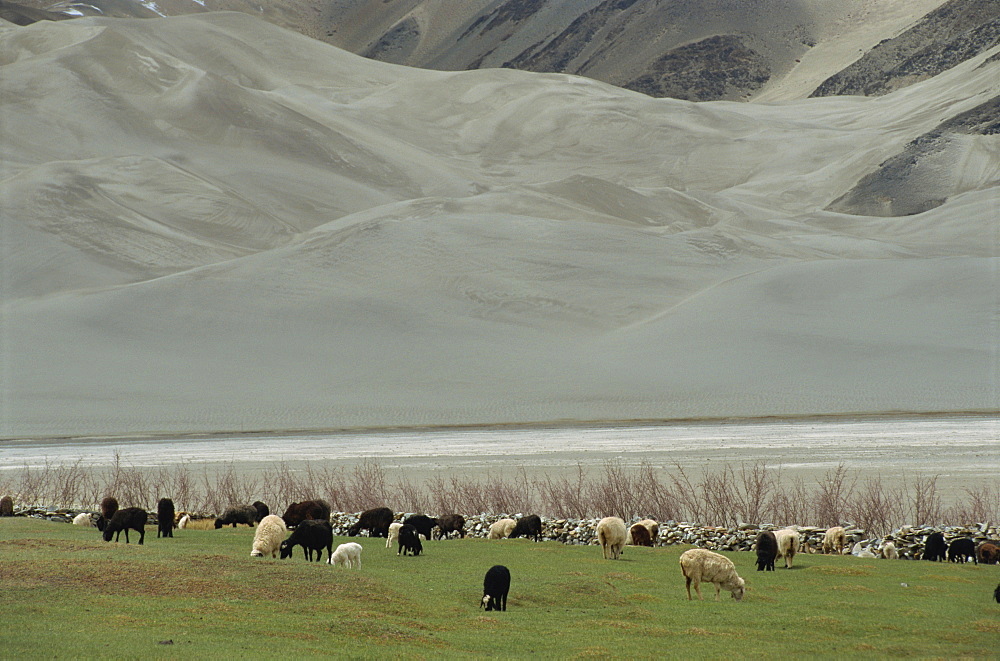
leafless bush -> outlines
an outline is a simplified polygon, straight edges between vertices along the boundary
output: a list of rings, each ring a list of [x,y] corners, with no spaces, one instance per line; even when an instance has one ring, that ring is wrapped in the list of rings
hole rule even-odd
[[[634,481],[637,489],[640,494],[639,510],[638,515],[653,518],[659,521],[677,520],[683,518],[677,496],[669,485],[660,480],[654,467],[647,462],[643,462],[638,469]]]
[[[947,509],[944,515],[946,521],[961,524],[968,524],[1000,521],[1000,488],[989,485],[964,489],[966,497],[960,499]]]
[[[583,518],[588,515],[587,486],[583,465],[578,463],[576,474],[571,478],[564,475],[555,478],[547,474],[538,484],[543,510],[555,516],[561,518]]]
[[[888,488],[881,477],[868,477],[860,488],[853,491],[850,495],[847,518],[866,531],[879,535],[887,535],[902,518],[902,509],[903,496],[901,490]]]
[[[818,525],[826,527],[839,525],[847,519],[848,504],[856,483],[856,477],[851,478],[848,470],[844,464],[838,464],[834,469],[827,471],[823,479],[818,482],[818,487],[815,513]]]
[[[668,475],[673,487],[672,491],[675,495],[682,512],[680,518],[698,522],[705,522],[708,511],[707,504],[701,497],[701,487],[695,484],[682,467],[675,464],[676,472]]]
[[[779,525],[790,525],[804,521],[814,521],[813,508],[815,497],[807,488],[804,481],[800,476],[793,479],[782,479],[771,494],[765,516],[757,523],[770,522]]]
[[[937,488],[937,476],[929,477],[916,476],[913,481],[912,485],[907,484],[905,488],[906,494],[905,500],[909,505],[908,514],[912,515],[913,523],[917,525],[933,525],[943,521],[943,503]]]

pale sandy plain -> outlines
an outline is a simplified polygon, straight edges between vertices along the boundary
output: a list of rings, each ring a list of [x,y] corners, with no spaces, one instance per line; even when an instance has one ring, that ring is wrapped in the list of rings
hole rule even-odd
[[[937,183],[948,199],[935,209],[907,217],[852,216],[823,210],[916,137],[998,95],[1000,47],[884,98],[793,99],[770,103],[697,103],[651,98],[580,77],[502,70],[437,73],[369,61],[241,14],[222,13],[148,20],[85,19],[0,29],[2,164],[0,175],[0,436],[9,450],[18,439],[255,432],[420,426],[534,424],[784,416],[975,413],[992,422],[1000,408],[1000,223],[1000,146],[995,135],[969,135],[949,148]]]

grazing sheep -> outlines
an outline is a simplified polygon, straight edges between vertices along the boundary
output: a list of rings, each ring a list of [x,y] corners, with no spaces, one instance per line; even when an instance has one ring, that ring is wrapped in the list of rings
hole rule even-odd
[[[281,545],[284,540],[287,529],[282,517],[275,515],[266,515],[259,523],[256,530],[250,554],[251,557],[262,557],[269,555],[273,558],[277,558]]]
[[[233,507],[227,508],[221,517],[217,518],[214,523],[215,529],[219,529],[226,525],[231,525],[234,529],[239,524],[243,524],[253,527],[257,520],[257,510],[249,505],[241,505]]]
[[[103,532],[107,523],[119,509],[118,501],[114,497],[108,496],[103,498],[100,504],[100,516],[98,517],[97,524],[98,529]]]
[[[458,514],[448,514],[437,519],[437,526],[438,528],[437,539],[443,539],[449,536],[451,532],[458,532],[460,538],[465,538],[465,533],[464,528],[465,524],[465,520],[463,516]]]
[[[984,542],[977,548],[977,554],[979,563],[990,565],[1000,563],[1000,547],[992,543]]]
[[[509,592],[511,577],[508,568],[502,565],[494,565],[485,573],[483,596],[480,607],[488,611],[506,611],[507,597]]]
[[[945,561],[947,553],[947,546],[942,533],[940,531],[929,534],[925,541],[923,554],[922,556],[924,560],[933,561]]]
[[[508,537],[511,533],[516,525],[516,520],[509,518],[504,518],[497,521],[490,526],[488,538],[491,539],[500,539]]]
[[[349,569],[354,568],[361,569],[361,553],[363,549],[360,544],[353,542],[347,542],[339,545],[328,560],[328,564],[336,566],[341,565]]]
[[[652,547],[653,543],[650,536],[649,530],[638,522],[630,527],[627,540],[628,544],[636,546],[643,546]]]
[[[794,558],[799,546],[799,533],[791,529],[785,529],[774,532],[778,546],[778,557],[784,558],[786,568],[792,568]]]
[[[978,564],[975,542],[970,538],[956,538],[950,544],[948,550],[948,560],[951,562],[967,562],[970,558],[976,564]]]
[[[695,548],[684,552],[680,557],[680,563],[685,579],[689,600],[691,600],[691,589],[692,583],[700,600],[704,599],[700,590],[700,582],[705,581],[711,582],[716,587],[716,601],[718,601],[721,588],[731,592],[733,598],[739,602],[745,593],[745,582],[737,573],[735,566],[731,560],[717,553],[699,548]]]
[[[323,520],[330,521],[331,509],[330,505],[324,500],[320,499],[299,502],[289,505],[282,517],[289,529],[296,527],[301,522],[307,520]]]
[[[658,543],[659,524],[655,520],[649,519],[643,519],[638,522],[639,525],[643,525],[649,533],[651,542],[650,546],[654,546]]]
[[[93,521],[90,513],[82,512],[75,516],[72,523],[79,526],[89,527],[93,526]]]
[[[419,555],[422,550],[422,545],[417,532],[416,528],[408,524],[403,524],[399,530],[397,555],[401,554],[405,556],[408,552],[414,556]]]
[[[177,529],[185,529],[190,522],[191,518],[189,514],[184,513],[180,518],[177,524]]]
[[[885,559],[899,559],[899,554],[893,542],[891,541],[886,541],[880,550],[880,556]]]
[[[994,597],[998,604],[999,602],[1000,604],[1000,584],[998,584],[998,585],[994,592]]]
[[[264,503],[260,501],[256,501],[251,505],[257,512],[257,518],[256,520],[258,524],[265,517],[269,515],[270,513],[269,507]]]
[[[399,530],[403,524],[399,522],[393,522],[389,527],[388,534],[386,540],[386,548],[390,548],[394,544],[398,542]]]
[[[778,554],[778,544],[777,539],[774,533],[770,531],[763,531],[756,537],[757,571],[775,571],[775,561]]]
[[[367,510],[361,513],[358,521],[348,529],[348,536],[353,537],[358,535],[361,530],[369,530],[369,537],[387,537],[389,525],[393,522],[394,518],[392,510],[386,507],[382,507]]]
[[[604,559],[610,559],[619,560],[626,542],[627,534],[624,521],[617,517],[605,517],[599,521],[596,530],[598,540],[602,547]]]
[[[423,514],[416,514],[408,517],[402,523],[412,525],[417,529],[418,534],[423,535],[425,539],[430,538],[434,527],[438,524],[438,520]]]
[[[173,537],[172,530],[173,530],[175,509],[172,499],[166,498],[162,498],[158,501],[157,508],[157,538],[164,537]]]
[[[508,538],[517,538],[522,536],[532,538],[537,542],[541,540],[542,532],[542,524],[539,515],[529,515],[518,519]]]
[[[840,526],[830,527],[825,533],[822,544],[822,553],[827,554],[835,552],[842,555],[847,542],[845,529]]]
[[[7,495],[0,498],[0,517],[13,517],[14,515],[13,500],[11,496]]]
[[[119,541],[120,534],[124,529],[127,545],[129,542],[129,529],[135,530],[140,533],[139,545],[143,545],[144,539],[144,527],[148,518],[148,514],[144,509],[132,507],[118,510],[107,521],[103,532],[103,540],[109,543],[114,535],[116,543]]]
[[[292,556],[293,549],[297,544],[302,546],[304,557],[307,561],[312,561],[314,552],[316,561],[320,561],[322,557],[322,550],[326,548],[329,560],[333,551],[333,535],[332,526],[329,519],[309,519],[300,522],[295,528],[291,535],[280,544],[280,559],[286,559]]]

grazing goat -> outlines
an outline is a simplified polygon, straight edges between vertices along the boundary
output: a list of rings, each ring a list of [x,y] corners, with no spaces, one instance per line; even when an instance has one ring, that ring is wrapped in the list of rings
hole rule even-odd
[[[419,555],[422,550],[422,545],[416,528],[411,525],[404,524],[399,528],[398,547],[397,555],[401,554],[405,556],[409,553],[414,556]]]
[[[269,507],[264,503],[260,501],[255,501],[251,506],[257,510],[257,524],[270,514]]]
[[[494,565],[485,573],[483,596],[480,607],[488,611],[506,611],[506,607],[511,578],[508,568],[502,565]]]
[[[945,561],[947,554],[947,546],[942,532],[937,531],[929,534],[925,541],[922,559],[930,561]]]
[[[628,543],[635,546],[643,546],[652,547],[653,543],[648,529],[640,523],[636,523],[630,527],[628,537]]]
[[[778,547],[778,557],[784,558],[786,568],[792,568],[794,557],[798,549],[799,543],[799,532],[789,529],[783,529],[775,532],[775,535]]]
[[[516,525],[516,520],[509,518],[503,518],[490,525],[488,539],[500,539],[508,537],[511,533]]]
[[[253,527],[257,521],[257,510],[249,505],[239,505],[226,509],[221,517],[217,518],[214,523],[215,529],[219,529],[226,525],[231,525],[234,529],[239,524],[243,524]]]
[[[967,562],[970,558],[976,564],[978,564],[975,542],[970,538],[956,538],[950,544],[948,550],[948,560],[951,562]]]
[[[119,507],[118,501],[114,497],[108,496],[103,498],[100,504],[100,515],[97,521],[97,527],[102,533],[108,521],[118,511]]]
[[[333,537],[332,526],[329,519],[308,519],[300,522],[295,528],[291,535],[280,544],[280,559],[286,559],[292,556],[293,548],[297,545],[302,546],[304,557],[307,561],[312,561],[315,551],[315,560],[319,562],[322,558],[322,549],[327,549],[328,561],[333,551]]]
[[[627,540],[627,534],[624,521],[618,517],[605,517],[599,521],[596,530],[598,540],[602,547],[604,559],[612,559],[616,560],[620,559],[622,552]]]
[[[13,500],[11,496],[7,495],[0,498],[0,517],[14,517]]]
[[[277,557],[287,529],[283,519],[276,515],[266,515],[259,523],[256,530],[250,554],[251,557],[262,557],[269,555],[273,558]]]
[[[977,552],[979,563],[990,565],[1000,563],[1000,547],[992,543],[984,542],[978,547]]]
[[[354,537],[358,535],[361,530],[369,530],[369,537],[387,537],[389,526],[394,520],[393,511],[386,507],[381,507],[367,510],[361,513],[357,522],[348,528],[348,536]]]
[[[402,527],[403,523],[397,522],[393,522],[389,527],[388,534],[386,540],[386,548],[391,548],[392,545],[398,542],[399,530]]]
[[[770,531],[763,531],[756,537],[757,571],[775,571],[775,561],[778,554],[778,544],[777,539],[774,533]]]
[[[508,538],[517,538],[522,536],[532,538],[537,542],[541,540],[542,532],[542,524],[539,515],[529,515],[518,519]]]
[[[437,519],[437,525],[438,529],[437,538],[442,539],[448,537],[451,532],[458,532],[460,538],[465,538],[465,533],[464,528],[465,524],[465,520],[463,516],[458,514],[448,514]]]
[[[129,542],[129,530],[135,530],[140,533],[138,544],[143,546],[144,538],[144,527],[148,518],[148,514],[144,509],[133,507],[117,510],[107,522],[102,532],[104,541],[110,542],[113,536],[118,543],[121,532],[125,531],[127,545]]]
[[[333,553],[327,563],[334,566],[341,565],[349,569],[354,568],[361,569],[361,553],[363,548],[360,544],[353,542],[347,542],[339,545]]]
[[[293,528],[303,521],[308,520],[323,520],[330,521],[331,509],[330,505],[324,500],[319,499],[293,503],[289,505],[282,517],[289,529]]]
[[[844,528],[840,526],[830,527],[825,533],[822,544],[822,553],[827,554],[835,552],[838,554],[843,554],[843,550],[846,545],[846,532]]]
[[[711,582],[716,587],[716,601],[718,601],[721,588],[731,592],[733,598],[738,601],[742,599],[745,589],[745,582],[737,573],[735,566],[731,560],[717,553],[699,548],[695,548],[684,552],[680,557],[680,565],[685,578],[688,597],[692,601],[691,590],[692,583],[700,600],[704,599],[700,590],[700,582],[705,581]]]
[[[416,514],[408,517],[402,523],[414,526],[417,530],[419,534],[423,535],[425,539],[431,539],[433,528],[438,525],[438,520],[423,514]]]
[[[168,498],[162,498],[158,501],[157,508],[157,538],[164,537],[173,537],[172,531],[174,524],[174,518],[175,510],[173,501]]]

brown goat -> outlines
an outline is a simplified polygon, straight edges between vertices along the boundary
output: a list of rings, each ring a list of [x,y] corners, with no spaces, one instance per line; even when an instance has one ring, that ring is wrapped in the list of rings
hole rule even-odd
[[[640,523],[632,525],[629,532],[630,532],[631,545],[652,547],[653,543],[648,528]]]

